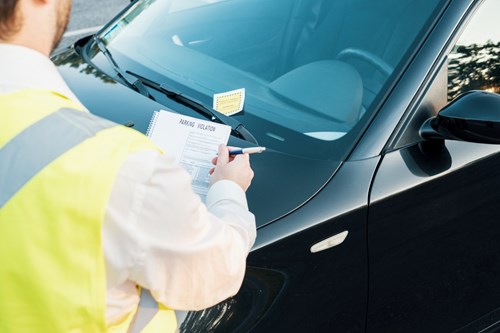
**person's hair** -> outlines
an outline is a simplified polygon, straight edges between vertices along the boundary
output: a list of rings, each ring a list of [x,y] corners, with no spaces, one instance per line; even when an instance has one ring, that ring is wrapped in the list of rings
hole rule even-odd
[[[21,19],[17,9],[19,0],[0,0],[0,39],[7,39],[15,33],[19,31],[20,27],[20,21]]]

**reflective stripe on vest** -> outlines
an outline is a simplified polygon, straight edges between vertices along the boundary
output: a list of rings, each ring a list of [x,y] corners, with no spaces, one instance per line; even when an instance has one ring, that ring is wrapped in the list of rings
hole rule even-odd
[[[94,163],[92,152],[99,151],[102,159],[102,152],[110,150],[108,146],[103,150],[99,150],[100,146],[95,146],[96,142],[100,142],[90,138],[94,137],[104,143],[107,137],[112,139],[108,142],[115,142],[114,140],[121,137],[130,139],[124,140],[123,149],[119,149],[114,156],[123,156],[128,152],[136,151],[146,149],[156,149],[152,143],[143,136],[136,132],[131,134],[128,129],[123,128],[114,123],[79,110],[68,108],[59,103],[59,98],[46,93],[41,92],[29,91],[20,97],[14,96],[22,101],[30,100],[30,98],[21,98],[27,95],[33,94],[36,98],[47,97],[46,103],[50,106],[54,105],[53,110],[59,110],[50,113],[43,118],[30,125],[8,140],[4,145],[0,147],[0,212],[3,211],[2,222],[9,221],[15,221],[19,222],[30,221],[42,222],[45,220],[51,222],[46,226],[55,225],[61,225],[58,220],[57,215],[43,215],[45,212],[41,209],[42,215],[33,216],[31,220],[27,219],[23,219],[23,213],[14,207],[20,207],[17,203],[20,197],[24,200],[31,197],[27,193],[38,193],[33,191],[32,186],[41,178],[36,175],[41,175],[52,168],[59,168],[55,170],[66,172],[66,168],[60,168],[62,160],[65,167],[69,162],[63,160],[75,161],[75,153],[82,151],[87,162],[86,165]],[[142,333],[161,332],[175,332],[177,326],[174,311],[155,304],[157,310],[153,317],[148,314],[149,321],[140,319],[142,316],[142,310],[140,310],[136,317],[136,325],[132,326],[134,330],[139,329]],[[81,264],[75,265],[82,268],[80,276],[84,276],[85,272],[90,272],[100,279],[104,279],[104,268],[100,274],[99,262],[100,259],[96,259],[96,262],[85,260]],[[81,207],[91,207],[93,210],[72,210],[71,220],[82,222],[87,222],[96,218],[91,214],[86,214],[85,212],[89,211],[94,211],[95,205],[84,205]],[[55,258],[62,252],[54,250],[59,248],[48,246],[45,250],[50,250],[44,254],[45,258]],[[49,231],[53,237],[57,233],[57,240],[62,239],[68,239],[69,234],[64,234],[64,229],[58,229]],[[96,246],[102,246],[95,240],[99,240],[98,236],[96,239],[91,239],[95,243],[83,242],[85,246],[85,251]],[[42,322],[36,327],[41,327],[45,323],[44,329],[38,328],[37,332],[45,332],[50,331],[50,321]],[[38,311],[33,319],[37,318],[33,323],[36,323],[39,318],[45,318],[50,319],[54,312],[46,312],[38,318]],[[9,283],[3,283],[6,286],[13,281],[9,277],[14,275],[10,274],[0,275],[0,281],[3,279]],[[1,325],[14,325],[9,327],[15,327],[16,320],[23,317],[19,316],[7,323],[0,321],[0,327],[5,327]],[[11,108],[19,109],[23,112],[28,112],[33,106],[27,105],[26,110],[22,107],[18,108],[17,104],[12,104]],[[58,209],[57,203],[52,196],[49,196],[52,201],[47,201],[48,206]],[[93,304],[97,304],[94,298],[91,303],[86,299],[80,304],[84,304],[91,308]],[[84,285],[89,281],[99,286],[90,279],[84,281],[84,283],[77,286],[72,286],[83,290]],[[113,179],[114,173],[109,173],[112,168],[108,168],[108,173],[102,171],[101,175],[112,175],[107,179]],[[3,242],[5,246],[2,251],[7,254],[12,247],[7,246],[8,242]],[[115,331],[120,333],[132,328],[128,325]],[[32,251],[35,258],[40,248],[34,245]],[[62,268],[66,268],[67,263],[63,261],[60,267],[54,266],[58,271]],[[84,310],[81,318],[91,315],[95,316],[95,312],[86,313]],[[37,207],[46,207],[46,205],[40,206],[40,202],[36,202],[39,206],[34,208],[31,212],[38,212]],[[40,278],[48,280],[54,276],[47,274]],[[78,243],[67,241],[69,246],[62,248],[66,249]],[[109,193],[110,186],[106,186],[103,190],[104,194]],[[100,198],[95,202],[103,202],[104,196],[97,196]],[[0,308],[6,306],[7,302],[0,302]],[[18,230],[13,228],[4,230],[23,231],[22,227]],[[52,305],[43,309],[58,309]],[[23,315],[27,313],[31,314],[35,312],[30,311],[22,311]],[[13,291],[9,297],[13,298],[16,294]],[[53,297],[60,297],[56,295],[49,295],[47,299]],[[104,320],[103,309],[99,312]],[[17,303],[25,305],[24,299]],[[103,131],[100,137],[95,135],[101,131]],[[87,232],[87,227],[79,227],[79,230],[85,229]],[[16,212],[14,218],[10,215],[12,212]],[[90,224],[80,223],[81,226],[91,225]],[[40,229],[39,234],[43,234],[44,230]],[[123,157],[116,157],[118,162]],[[25,266],[31,268],[33,265],[28,264]],[[61,275],[62,276],[67,276],[67,271]],[[40,192],[44,194],[41,198],[45,198],[45,192]],[[19,248],[23,250],[27,247],[23,246]],[[85,297],[75,297],[75,299],[81,299]],[[96,188],[101,189],[100,183]],[[65,282],[62,278],[57,281]],[[84,238],[77,238],[78,242]],[[15,264],[10,266],[2,265],[5,267],[15,266]],[[88,147],[93,147],[93,150],[89,150]],[[47,271],[53,272],[54,268]],[[113,331],[108,326],[108,331]],[[93,199],[84,201],[87,202],[92,201]],[[4,223],[4,227],[10,224]],[[117,162],[112,165],[119,165]],[[24,188],[27,191],[20,191]],[[63,323],[64,318],[60,317]],[[87,172],[89,168],[83,170]],[[29,192],[27,187],[31,187]],[[34,201],[24,201],[29,203]],[[73,295],[69,291],[68,295]],[[64,310],[64,305],[60,308]],[[69,202],[64,200],[65,204]],[[79,214],[84,211],[85,214]],[[59,224],[53,224],[57,221]],[[32,262],[40,262],[36,260]],[[5,272],[9,272],[8,268]],[[103,331],[107,328],[103,327]],[[66,216],[63,216],[62,221]],[[37,245],[45,243],[42,242]],[[72,309],[75,307],[68,307]]]
[[[0,189],[0,209],[4,206],[32,177],[58,157],[88,138],[94,135],[101,130],[116,126],[117,124],[78,110],[63,108],[33,124],[20,133],[0,149]],[[8,169],[17,171],[15,177],[7,172]]]

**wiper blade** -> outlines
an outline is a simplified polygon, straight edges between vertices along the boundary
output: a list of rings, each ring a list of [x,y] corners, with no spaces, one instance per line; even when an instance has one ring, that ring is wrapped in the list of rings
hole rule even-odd
[[[104,55],[110,65],[115,72],[118,77],[130,88],[135,90],[143,95],[147,97],[152,98],[149,93],[147,89],[141,82],[141,81],[136,78],[134,81],[130,81],[126,76],[125,72],[118,66],[114,59],[112,55],[109,51],[103,40],[97,35],[93,36],[94,41],[103,55]]]
[[[235,119],[213,110],[209,109],[200,102],[192,98],[186,96],[163,83],[158,83],[153,81],[133,72],[127,71],[127,74],[133,76],[143,84],[163,93],[169,98],[192,109],[197,112],[203,115],[209,119],[230,126],[233,134],[245,140],[258,144],[256,138],[246,129],[242,123]]]

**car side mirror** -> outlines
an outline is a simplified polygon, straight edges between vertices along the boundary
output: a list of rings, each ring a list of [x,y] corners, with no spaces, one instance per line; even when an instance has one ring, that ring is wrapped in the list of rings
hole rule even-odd
[[[430,140],[439,140],[448,139],[482,143],[500,144],[500,95],[495,93],[474,90],[461,95],[452,101],[439,111],[437,115],[427,120],[422,126],[420,130],[420,135],[423,139]]]

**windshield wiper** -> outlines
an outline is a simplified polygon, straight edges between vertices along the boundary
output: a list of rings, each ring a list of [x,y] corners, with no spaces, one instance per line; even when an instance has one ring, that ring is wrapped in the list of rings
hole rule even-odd
[[[93,38],[97,46],[119,78],[130,88],[149,98],[154,100],[154,98],[145,86],[148,86],[163,93],[168,97],[179,103],[184,105],[203,115],[211,120],[230,126],[233,134],[245,140],[258,144],[256,138],[245,128],[243,124],[235,119],[218,112],[213,111],[194,99],[187,97],[180,92],[176,91],[162,83],[157,83],[130,71],[123,71],[116,63],[112,55],[107,48],[104,42],[98,35],[94,35]],[[127,74],[134,77],[135,81],[131,81],[127,78]]]
[[[125,72],[119,67],[113,58],[112,54],[109,51],[104,42],[97,34],[93,36],[94,41],[103,55],[104,55],[110,65],[115,72],[118,77],[130,88],[149,98],[154,99],[149,93],[146,87],[142,83],[141,81],[136,78],[134,81],[130,81],[126,76]]]
[[[202,103],[192,98],[183,95],[182,92],[174,90],[173,88],[169,87],[164,83],[157,83],[138,74],[128,71],[126,73],[134,77],[144,85],[148,86],[165,94],[169,98],[194,110],[211,120],[230,126],[233,134],[245,140],[258,144],[256,139],[244,126],[241,122],[233,118],[212,110],[203,105]]]

